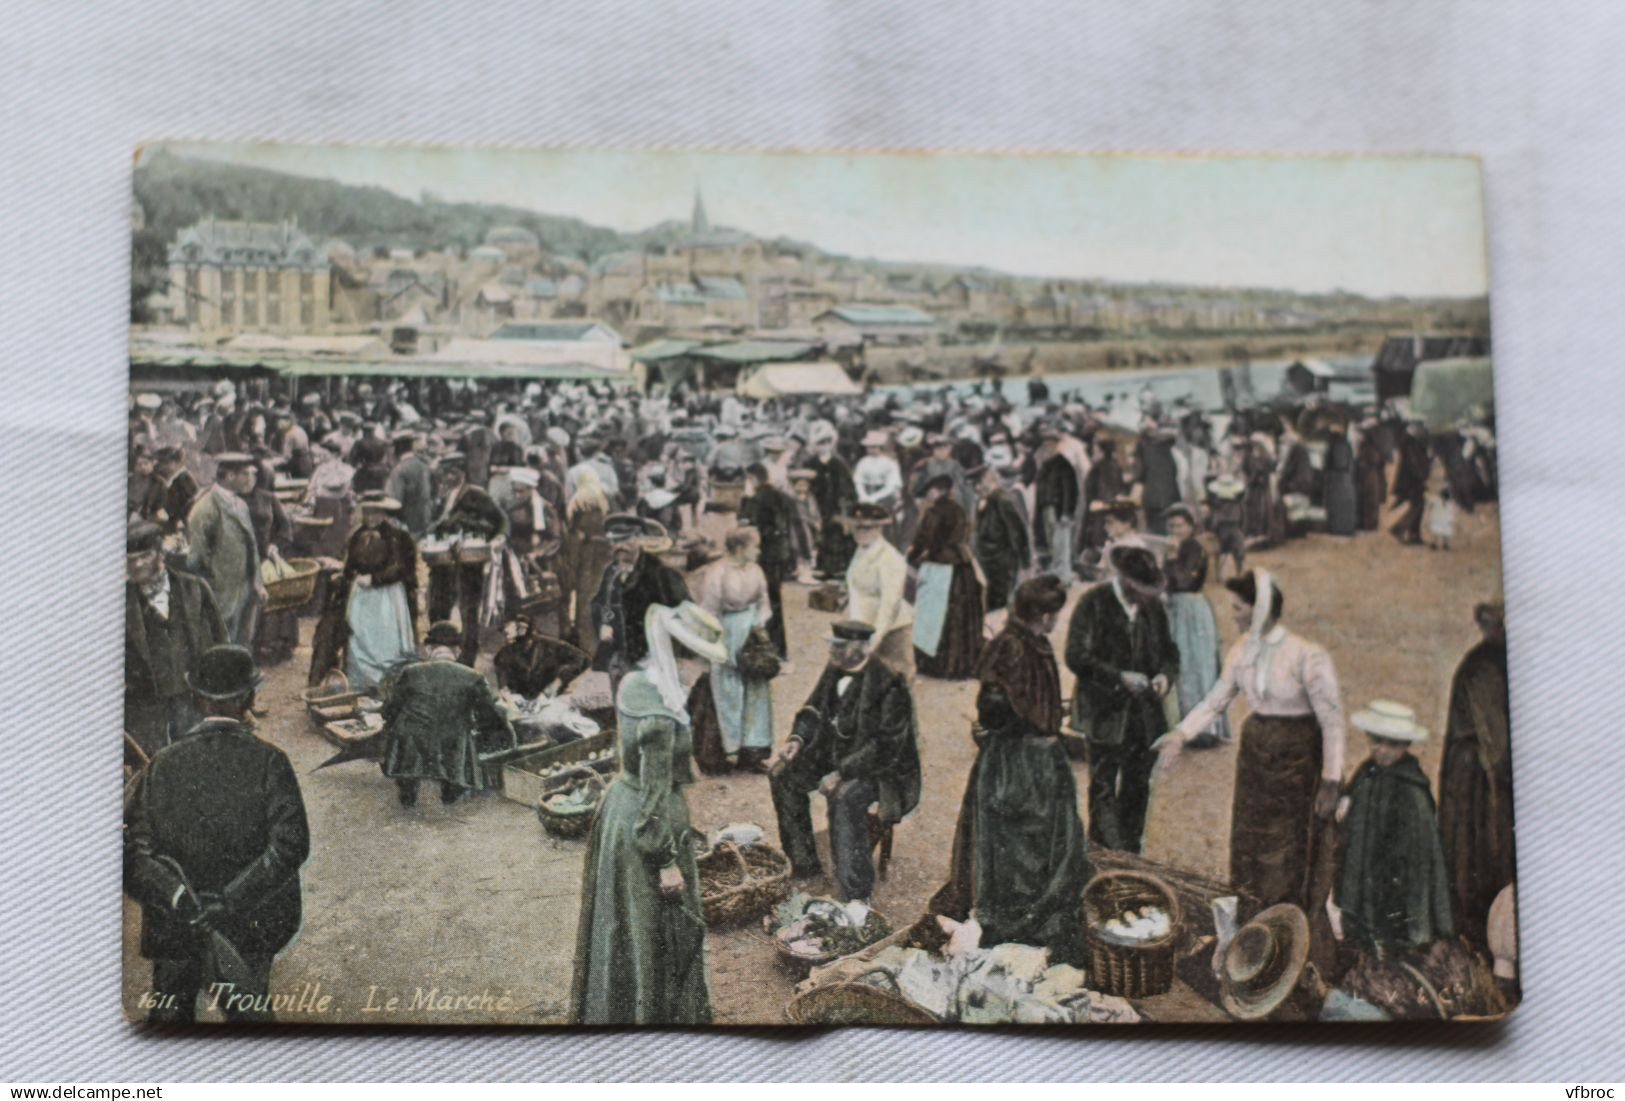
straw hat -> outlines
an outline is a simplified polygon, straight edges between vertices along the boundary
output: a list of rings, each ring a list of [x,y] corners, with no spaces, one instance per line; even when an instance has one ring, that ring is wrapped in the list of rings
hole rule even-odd
[[[675,607],[656,604],[650,606],[645,613],[645,631],[647,632],[658,622],[670,636],[698,657],[715,662],[725,662],[730,659],[724,640],[724,628],[720,621],[692,601],[684,601]]]
[[[911,448],[919,446],[924,441],[924,434],[921,428],[915,425],[910,425],[900,430],[897,437],[898,443],[905,448]]]
[[[862,440],[862,446],[866,448],[884,448],[890,443],[887,433],[877,429],[866,433]]]
[[[1230,500],[1239,498],[1246,493],[1246,485],[1240,479],[1226,476],[1216,479],[1209,483],[1208,487],[1213,496],[1222,500]]]
[[[1293,903],[1282,903],[1264,910],[1239,930],[1226,948],[1221,966],[1221,1005],[1233,1017],[1243,1020],[1258,1020],[1267,1017],[1288,999],[1297,985],[1307,962],[1310,936],[1308,920],[1303,911]]]
[[[1351,720],[1356,727],[1370,735],[1391,741],[1413,743],[1424,741],[1430,736],[1427,729],[1417,724],[1414,711],[1400,703],[1388,700],[1378,700],[1370,703],[1366,708],[1355,713]]]

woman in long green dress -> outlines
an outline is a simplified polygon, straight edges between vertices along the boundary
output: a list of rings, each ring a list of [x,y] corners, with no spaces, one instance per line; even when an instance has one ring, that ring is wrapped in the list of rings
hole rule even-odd
[[[574,1022],[585,1024],[691,1025],[711,1022],[705,924],[684,785],[692,782],[692,732],[672,640],[706,660],[726,661],[722,625],[697,605],[686,602],[676,608],[652,605],[644,619],[650,654],[621,683],[617,697],[621,771],[609,787],[598,810],[587,853],[572,998]]]

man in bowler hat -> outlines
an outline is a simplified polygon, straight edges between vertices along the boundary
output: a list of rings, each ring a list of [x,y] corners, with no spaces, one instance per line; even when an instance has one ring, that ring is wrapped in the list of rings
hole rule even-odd
[[[204,993],[233,1020],[264,1020],[270,1017],[266,1004],[272,961],[299,931],[302,919],[300,869],[309,854],[309,833],[302,796],[290,762],[281,750],[257,737],[246,718],[261,680],[250,651],[238,645],[218,645],[204,652],[186,678],[202,720],[173,743],[157,751],[134,782],[125,807],[124,890],[142,906],[141,954],[153,961],[152,1021],[193,1021],[197,994]]]

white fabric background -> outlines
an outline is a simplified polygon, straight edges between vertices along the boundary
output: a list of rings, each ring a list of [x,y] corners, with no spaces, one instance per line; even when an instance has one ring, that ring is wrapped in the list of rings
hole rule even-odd
[[[0,566],[7,725],[0,775],[5,862],[0,1068],[13,1080],[528,1077],[1477,1078],[1620,1079],[1620,730],[1607,693],[1619,680],[1625,485],[1612,466],[1625,398],[1619,363],[1622,128],[1621,6],[1616,2],[1141,0],[1124,4],[909,2],[540,4],[529,0],[377,4],[147,1],[9,4],[0,45],[0,96],[7,140],[0,177],[0,320],[6,383],[0,403]],[[130,155],[137,142],[158,137],[646,146],[1132,150],[1479,152],[1487,164],[1502,453],[1527,1004],[1506,1026],[1181,1029],[1075,1032],[585,1033],[282,1030],[161,1036],[118,1019],[118,759],[108,735],[119,723],[122,460]]]

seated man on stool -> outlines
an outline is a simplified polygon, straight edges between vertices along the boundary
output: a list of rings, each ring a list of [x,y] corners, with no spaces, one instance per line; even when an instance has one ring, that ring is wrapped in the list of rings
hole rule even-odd
[[[778,821],[780,838],[797,879],[822,874],[814,840],[809,794],[816,789],[826,796],[836,884],[846,900],[869,899],[875,876],[871,854],[870,807],[878,803],[881,826],[893,824],[918,806],[921,785],[914,702],[907,679],[882,661],[872,660],[868,651],[874,628],[860,621],[837,622],[830,640],[831,660],[797,718],[790,740],[772,764],[770,785]]]

